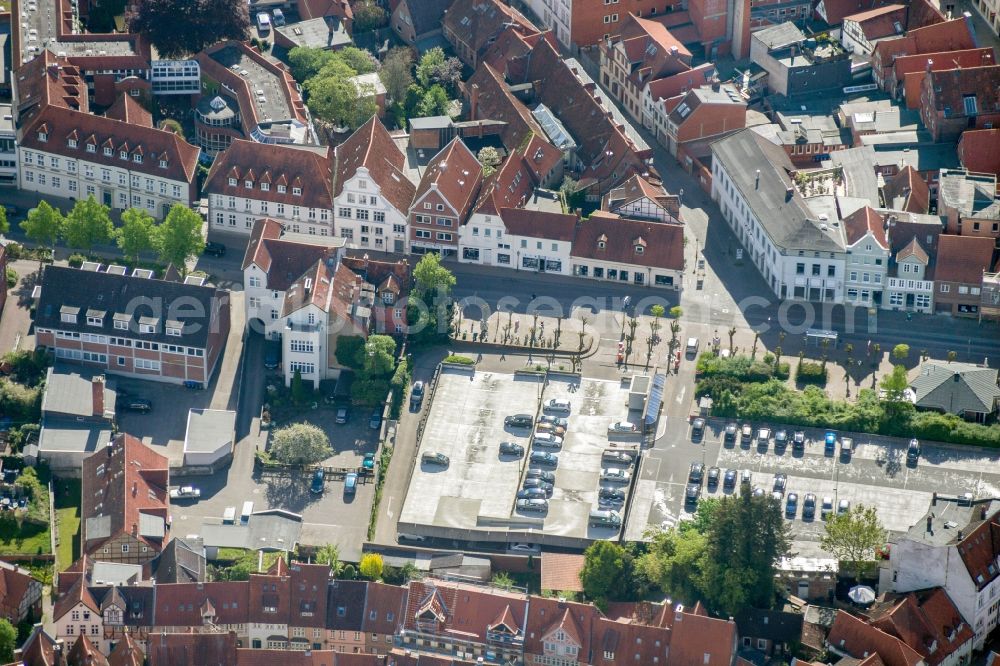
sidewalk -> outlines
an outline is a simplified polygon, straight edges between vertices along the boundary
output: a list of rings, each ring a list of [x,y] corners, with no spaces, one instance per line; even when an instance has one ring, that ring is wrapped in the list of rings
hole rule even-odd
[[[461,318],[456,323],[456,342],[473,342],[480,341],[495,344],[537,348],[540,353],[553,348],[565,352],[575,352],[586,349],[592,344],[594,328],[590,327],[585,331],[585,325],[579,318],[559,318],[510,312],[506,313],[493,312],[486,321]]]

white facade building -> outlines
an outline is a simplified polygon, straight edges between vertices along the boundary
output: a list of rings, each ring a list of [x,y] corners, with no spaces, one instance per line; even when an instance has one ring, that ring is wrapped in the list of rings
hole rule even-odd
[[[867,308],[880,306],[887,278],[890,250],[881,215],[871,208],[866,206],[845,217],[842,221],[847,239],[845,287],[845,303]]]
[[[571,44],[571,31],[573,0],[524,0],[526,5],[539,19],[544,27],[552,30],[559,44],[564,48],[569,48]]]

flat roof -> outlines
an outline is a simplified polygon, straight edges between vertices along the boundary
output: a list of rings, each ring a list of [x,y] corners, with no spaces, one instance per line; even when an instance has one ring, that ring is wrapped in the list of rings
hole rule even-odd
[[[111,428],[105,425],[81,423],[65,419],[45,419],[39,436],[39,451],[41,455],[57,452],[68,453],[88,453],[93,452],[110,441],[112,436]]]
[[[610,446],[606,428],[615,421],[629,420],[628,389],[618,381],[562,379],[553,375],[543,390],[541,375],[487,373],[445,367],[439,376],[418,453],[441,452],[451,458],[448,467],[421,464],[414,469],[399,518],[399,531],[453,539],[498,542],[528,542],[582,549],[595,540],[616,538],[618,529],[589,526],[589,514],[598,507],[602,452]],[[526,513],[515,510],[515,500],[528,464],[530,430],[504,428],[504,417],[517,413],[538,414],[541,400],[565,398],[573,405],[562,449],[536,449],[559,454],[558,467],[550,468],[555,474],[555,487],[546,513]],[[523,458],[498,455],[501,441],[519,442],[527,449]]]
[[[252,98],[257,107],[258,120],[262,123],[292,120],[296,117],[285,96],[284,82],[278,75],[268,70],[235,45],[229,45],[209,54],[212,59],[239,75],[248,81]],[[258,91],[263,91],[265,102],[259,102]],[[244,77],[243,72],[247,73]]]
[[[352,38],[338,17],[319,17],[275,27],[274,30],[296,46],[314,48],[338,49],[352,44]]]
[[[189,411],[184,448],[184,452],[200,452],[209,453],[217,451],[224,446],[234,444],[236,412],[227,410],[191,409]]]
[[[93,417],[93,379],[103,374],[89,371],[85,368],[65,365],[59,363],[48,369],[45,389],[41,408],[43,413],[62,414],[70,416]],[[114,413],[116,406],[115,380],[105,378],[104,403],[104,413]]]

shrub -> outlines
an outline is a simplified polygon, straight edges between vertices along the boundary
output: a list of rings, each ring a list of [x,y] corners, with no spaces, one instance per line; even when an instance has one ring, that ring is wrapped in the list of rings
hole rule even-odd
[[[475,361],[471,358],[467,356],[461,355],[451,354],[444,359],[443,362],[448,363],[464,365],[474,365]]]
[[[742,381],[765,382],[772,378],[787,378],[789,370],[787,363],[781,363],[776,370],[772,356],[769,363],[766,357],[760,361],[754,361],[750,357],[742,355],[724,358],[710,351],[705,351],[698,357],[696,369],[698,375],[704,377],[725,376],[735,378]]]
[[[9,267],[6,270],[5,280],[7,288],[12,288],[16,285],[18,278],[18,274],[13,268]]]
[[[36,388],[30,388],[23,385],[6,380],[0,380],[0,413],[10,417],[16,421],[38,422],[40,415],[41,391]]]
[[[390,384],[392,391],[392,403],[390,409],[390,418],[396,419],[399,418],[411,378],[411,363],[408,358],[398,364],[393,374]]]
[[[349,580],[353,580],[357,578],[357,571],[356,567],[352,564],[346,564],[341,573],[341,578]]]
[[[363,366],[362,355],[361,353],[365,344],[364,338],[360,336],[338,336],[335,351],[336,360],[340,365],[358,370]]]
[[[68,257],[68,264],[72,267],[79,268],[87,259],[85,256],[79,253],[74,253]]]
[[[824,385],[827,380],[827,372],[822,364],[809,361],[802,361],[799,365],[796,372],[796,381],[806,384],[811,384]]]
[[[5,247],[8,260],[13,261],[21,259],[24,253],[23,251],[23,247],[20,243],[10,242]]]

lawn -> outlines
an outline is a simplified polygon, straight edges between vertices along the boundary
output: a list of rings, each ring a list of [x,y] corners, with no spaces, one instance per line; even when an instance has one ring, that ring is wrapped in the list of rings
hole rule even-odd
[[[0,521],[0,555],[38,555],[51,553],[49,530],[47,525],[41,525],[33,523],[25,522],[19,527],[16,520],[11,517],[2,517]]]
[[[75,479],[60,479],[56,486],[55,495],[56,516],[59,539],[57,544],[56,561],[57,571],[63,571],[79,557],[80,528],[80,481]]]

